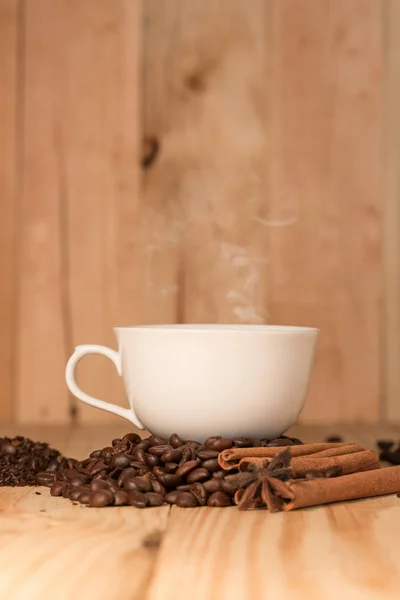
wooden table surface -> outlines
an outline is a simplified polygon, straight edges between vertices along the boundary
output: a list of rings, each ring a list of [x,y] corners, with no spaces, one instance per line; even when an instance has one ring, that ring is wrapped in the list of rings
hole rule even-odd
[[[209,508],[185,509],[165,507],[141,510],[129,507],[98,509],[72,505],[69,500],[51,497],[47,488],[0,488],[0,597],[9,600],[193,600],[338,600],[384,600],[400,598],[400,500],[396,495],[286,513],[270,514],[266,511],[240,513],[234,508],[213,509]],[[70,456],[83,458],[92,450],[109,444],[112,439],[128,431],[123,422],[120,427],[75,428],[1,427],[0,435],[28,435],[34,439],[48,442]],[[375,427],[298,428],[292,432],[308,441],[324,439],[326,434],[339,431],[348,440],[358,441],[366,447],[374,448],[374,442],[378,437],[400,438],[400,431],[384,426]]]

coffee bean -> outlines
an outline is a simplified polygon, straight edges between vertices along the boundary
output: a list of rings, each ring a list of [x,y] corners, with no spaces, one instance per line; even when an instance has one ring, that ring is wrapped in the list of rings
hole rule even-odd
[[[290,438],[292,443],[292,445],[303,445],[303,443],[300,439],[296,438]]]
[[[154,479],[155,480],[151,480],[151,483],[153,491],[159,494],[164,495],[166,494],[166,490],[165,488],[158,480]]]
[[[277,438],[277,439],[269,441],[267,444],[268,447],[282,447],[294,445],[292,441],[292,440],[284,438]]]
[[[182,457],[182,449],[178,448],[177,449],[173,448],[172,449],[167,451],[163,453],[161,457],[161,461],[165,463],[170,463],[168,462],[176,463],[180,461]]]
[[[107,478],[110,480],[111,480],[116,483],[119,477],[124,471],[122,468],[116,468],[111,471],[108,474]]]
[[[130,467],[135,468],[133,469],[140,470],[146,469],[149,467],[143,463],[139,461],[131,460],[130,465]],[[145,456],[147,456],[146,454]]]
[[[216,442],[215,441],[222,439],[221,436],[211,436],[205,441],[204,445],[210,448],[214,449],[212,445]]]
[[[117,439],[113,439],[112,442],[112,446],[114,447],[120,443],[121,442],[121,438],[115,438]]]
[[[164,468],[159,466],[153,468],[152,473],[153,473],[155,477],[160,478],[158,477],[163,477],[165,474],[166,473]]]
[[[150,447],[148,452],[153,455],[160,457],[166,452],[171,451],[174,449],[168,444],[163,444],[161,445],[157,445]]]
[[[233,443],[231,439],[223,438],[214,441],[212,445],[212,449],[216,450],[219,452],[229,449],[232,447]]]
[[[322,472],[318,470],[310,470],[305,473],[304,476],[307,479],[313,479],[320,478],[324,476]]]
[[[231,504],[231,499],[228,494],[225,493],[221,491],[217,491],[212,494],[208,499],[207,504],[210,507],[223,507],[230,506]]]
[[[132,479],[139,474],[137,470],[132,468],[128,468],[128,469],[123,470],[119,477],[118,476],[117,484],[119,488],[123,488],[124,482],[128,479]]]
[[[115,491],[119,491],[120,487],[119,489],[117,482],[115,480],[111,479],[107,479],[106,482],[108,486],[108,489],[113,492]]]
[[[176,489],[180,491],[191,491],[193,484],[181,484],[183,485],[178,485]]]
[[[150,443],[149,439],[143,439],[145,440],[141,440],[136,446],[136,449],[141,449],[146,452],[147,452],[151,445],[151,441]]]
[[[139,490],[145,492],[149,492],[152,490],[152,486],[151,482],[149,478],[144,476],[136,476],[133,480],[136,485],[138,486]]]
[[[328,478],[337,477],[342,475],[343,473],[343,468],[338,465],[334,465],[326,470],[325,473],[325,477]]]
[[[88,468],[89,473],[92,477],[99,473],[103,471],[107,472],[107,466],[103,459],[101,457],[100,459],[96,459]]]
[[[195,451],[197,451],[201,448],[204,447],[199,442],[191,440],[188,440],[184,441],[184,447],[187,447]]]
[[[75,472],[74,476],[70,478],[70,485],[75,488],[85,484],[89,482],[90,478],[84,474]]]
[[[223,470],[219,470],[221,471],[217,471],[212,474],[214,479],[221,479],[221,480],[225,478],[226,474]]]
[[[382,450],[390,450],[394,445],[394,441],[392,440],[378,440],[377,442],[377,446]]]
[[[388,462],[393,465],[400,465],[400,452],[398,451],[394,451],[392,452],[387,450],[383,450],[379,455],[379,460]]]
[[[132,491],[130,490],[136,491],[140,491],[141,488],[139,486],[135,481],[136,480],[132,479],[128,478],[123,481],[123,489],[126,491]]]
[[[181,478],[176,474],[172,474],[166,473],[162,476],[159,476],[158,478],[162,485],[167,489],[171,489],[175,487],[180,484],[181,480]]]
[[[91,483],[90,482],[90,487],[91,491],[97,491],[103,489],[108,489],[108,483],[105,481],[101,479],[93,479]]]
[[[64,483],[58,482],[54,482],[50,489],[50,494],[57,497],[62,495],[62,494],[64,487],[66,487]]]
[[[178,468],[178,464],[177,463],[169,462],[164,465],[164,468],[167,473],[174,473],[176,472]]]
[[[124,505],[128,503],[128,493],[124,491],[120,490],[114,492],[114,505],[116,506],[120,506]]]
[[[206,460],[215,459],[219,456],[219,452],[215,450],[206,449],[202,449],[204,450],[199,450],[197,453],[197,457],[201,459],[202,460]]]
[[[230,495],[234,495],[239,488],[238,484],[233,479],[229,479],[227,476],[225,479],[221,480],[220,487],[220,489],[224,492],[229,494]]]
[[[180,493],[179,491],[175,490],[173,490],[165,495],[165,501],[170,504],[175,504]]]
[[[194,469],[198,467],[198,463],[199,464],[197,460],[192,460],[179,465],[181,466],[177,469],[176,474],[179,477],[184,477]]]
[[[252,443],[250,439],[245,437],[235,437],[237,438],[233,438],[232,441],[234,446],[240,448],[251,447]]]
[[[195,507],[198,503],[196,498],[192,493],[183,491],[179,493],[175,503],[176,503],[177,506],[184,508]]]
[[[177,434],[172,434],[169,441],[170,445],[174,448],[177,448],[183,445],[183,441],[181,439]]]
[[[210,472],[215,472],[220,470],[221,468],[218,462],[218,459],[214,458],[214,459],[205,460],[202,464],[202,466]]]
[[[150,467],[152,468],[159,465],[160,463],[160,458],[155,455],[150,454],[146,454],[146,464]]]
[[[108,470],[104,469],[94,475],[93,477],[94,479],[98,478],[103,479],[107,476],[107,471]]]
[[[334,435],[327,436],[325,441],[328,443],[338,443],[343,442],[343,437],[337,434],[332,434]]]
[[[88,491],[84,491],[86,492],[82,492],[78,498],[78,501],[82,504],[89,504],[90,498],[91,493]]]
[[[125,468],[129,466],[130,464],[130,458],[124,454],[119,454],[117,455],[112,457],[110,460],[109,464],[111,468]]]
[[[17,449],[10,443],[3,443],[0,447],[0,454],[4,456],[9,455],[9,456],[14,455],[17,453]]]
[[[49,472],[56,472],[59,468],[59,462],[56,460],[51,460],[47,466],[46,471]]]
[[[209,478],[210,474],[205,468],[197,468],[189,473],[186,478],[187,482],[189,483],[193,483],[207,480]]]
[[[47,487],[51,487],[55,480],[55,474],[52,472],[45,471],[37,474],[36,479],[37,484],[43,486]]]
[[[72,501],[77,501],[79,498],[82,492],[81,491],[79,488],[72,488],[69,494],[69,499]]]
[[[196,458],[196,450],[185,445],[182,449],[182,456],[180,461],[180,465],[189,461],[195,460]]]
[[[148,500],[144,494],[138,491],[130,491],[128,497],[128,503],[132,506],[136,507],[137,508],[145,508],[148,503]]]
[[[148,438],[148,439],[152,447],[153,446],[158,446],[167,444],[167,440],[164,439],[158,436],[152,435]]]
[[[101,450],[95,450],[91,452],[90,455],[91,458],[99,458],[101,455]]]
[[[71,492],[73,488],[71,488],[69,484],[65,484],[62,491],[62,497],[67,498],[69,497],[70,490]]]
[[[199,482],[195,483],[191,486],[191,492],[195,497],[197,501],[200,506],[205,506],[207,503],[208,495],[209,495],[206,489],[202,483]]]
[[[113,457],[113,448],[111,447],[106,447],[101,450],[101,457],[107,459],[109,459],[112,455]]]
[[[69,458],[67,460],[66,458],[65,468],[70,469],[75,469],[78,463],[77,459]]]
[[[132,455],[136,461],[137,461],[144,464],[146,463],[146,458],[147,454],[146,453],[142,448],[136,447]]]
[[[144,495],[147,499],[150,506],[155,507],[160,506],[164,504],[164,498],[161,494],[153,492],[148,492]]]
[[[204,488],[210,493],[213,493],[218,491],[221,490],[221,480],[214,478],[204,482],[203,483]]]
[[[121,441],[125,442],[129,442],[133,444],[136,444],[141,442],[142,441],[140,436],[138,434],[134,433],[128,433],[126,434],[125,434],[121,440]]]
[[[91,492],[89,502],[90,507],[103,507],[108,506],[114,502],[114,496],[111,491],[103,489],[99,489]]]

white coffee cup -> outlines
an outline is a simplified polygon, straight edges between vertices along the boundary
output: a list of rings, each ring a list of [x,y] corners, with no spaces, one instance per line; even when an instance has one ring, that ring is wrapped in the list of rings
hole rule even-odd
[[[165,438],[175,433],[186,439],[201,441],[212,435],[227,437],[272,438],[279,436],[294,424],[306,400],[318,333],[315,328],[254,325],[157,325],[149,326],[118,327],[114,329],[118,342],[119,351],[97,345],[85,345],[77,346],[66,367],[66,382],[69,389],[78,399],[90,405],[123,417],[138,427]],[[130,408],[123,408],[95,398],[82,391],[75,382],[75,369],[78,362],[87,354],[101,354],[112,360],[119,375],[123,377]]]

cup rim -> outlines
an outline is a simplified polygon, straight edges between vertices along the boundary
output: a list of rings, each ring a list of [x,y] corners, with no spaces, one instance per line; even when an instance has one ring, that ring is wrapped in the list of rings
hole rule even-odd
[[[130,330],[164,331],[199,332],[205,333],[216,332],[238,332],[238,331],[250,333],[250,332],[269,333],[319,333],[319,329],[314,327],[302,326],[277,325],[255,324],[147,324],[145,325],[139,325],[117,326],[112,329],[116,332]]]

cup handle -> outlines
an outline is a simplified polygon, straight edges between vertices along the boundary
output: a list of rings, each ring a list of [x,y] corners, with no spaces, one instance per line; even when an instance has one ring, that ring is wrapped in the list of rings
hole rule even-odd
[[[108,347],[100,345],[80,345],[75,348],[74,352],[68,361],[66,367],[65,376],[67,385],[71,393],[83,402],[89,405],[115,414],[131,422],[140,429],[145,429],[136,416],[133,410],[124,408],[101,400],[91,396],[82,391],[76,383],[75,374],[76,366],[83,357],[90,354],[95,354],[102,355],[110,359],[114,364],[119,375],[122,376],[122,370],[121,357],[120,353]]]

